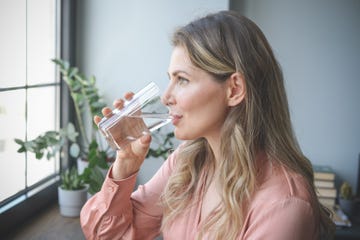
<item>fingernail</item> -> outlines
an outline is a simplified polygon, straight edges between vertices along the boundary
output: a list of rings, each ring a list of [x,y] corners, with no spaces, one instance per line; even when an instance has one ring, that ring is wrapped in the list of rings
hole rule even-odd
[[[140,138],[142,144],[146,144],[150,142],[151,140],[151,136],[147,134],[142,137],[141,136],[141,140]]]

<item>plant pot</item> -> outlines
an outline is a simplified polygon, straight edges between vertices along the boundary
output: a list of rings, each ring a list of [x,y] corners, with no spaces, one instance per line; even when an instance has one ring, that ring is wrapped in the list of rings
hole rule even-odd
[[[59,185],[58,190],[58,203],[59,201],[60,214],[65,217],[79,217],[81,209],[87,200],[87,189],[86,187],[82,189],[78,190],[66,190],[62,189]]]
[[[346,214],[349,216],[351,216],[354,211],[355,202],[353,200],[349,200],[341,198],[339,198],[339,204],[341,208],[344,212]]]

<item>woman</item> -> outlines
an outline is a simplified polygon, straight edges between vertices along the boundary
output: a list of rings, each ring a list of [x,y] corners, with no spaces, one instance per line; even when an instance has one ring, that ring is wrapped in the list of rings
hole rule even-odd
[[[173,121],[175,136],[184,142],[168,159],[150,181],[132,193],[138,171],[148,151],[151,137],[145,136],[134,142],[125,149],[117,152],[117,158],[109,172],[101,191],[88,201],[81,212],[81,221],[84,233],[88,239],[153,239],[161,233],[164,239],[272,239],[278,240],[331,238],[332,223],[317,199],[313,184],[313,174],[311,164],[302,153],[293,134],[281,70],[263,33],[252,21],[229,11],[222,11],[196,20],[177,30],[173,37],[173,51],[168,70],[169,84],[162,101],[169,106]],[[124,102],[120,99],[114,102],[114,107],[121,108]],[[105,108],[103,114],[108,115],[112,109]],[[129,99],[133,96],[129,92],[124,98]],[[101,119],[97,115],[95,123]]]

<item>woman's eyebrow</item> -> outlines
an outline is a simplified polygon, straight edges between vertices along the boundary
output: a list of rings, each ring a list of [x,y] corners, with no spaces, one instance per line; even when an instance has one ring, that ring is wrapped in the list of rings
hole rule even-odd
[[[168,71],[167,74],[170,78],[171,74],[172,76],[176,76],[180,74],[181,72],[181,74],[185,74],[185,75],[189,76],[191,75],[187,72],[183,70],[177,70],[173,72],[170,74]]]

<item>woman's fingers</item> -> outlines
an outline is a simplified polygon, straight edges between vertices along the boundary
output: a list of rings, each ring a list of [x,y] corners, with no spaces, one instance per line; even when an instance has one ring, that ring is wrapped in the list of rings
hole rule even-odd
[[[113,179],[122,179],[126,178],[130,176],[139,170],[144,160],[149,149],[150,144],[151,140],[151,135],[146,135],[134,141],[127,145],[122,149],[117,151],[117,155],[116,160],[113,165],[112,173]]]
[[[127,100],[131,100],[134,95],[134,93],[132,92],[127,92],[126,94],[125,92],[124,98]]]
[[[96,125],[98,125],[99,121],[100,122],[102,118],[101,117],[96,115],[95,117],[94,115],[94,119],[93,119]]]
[[[124,102],[126,102],[122,99],[116,99],[115,101],[114,99],[113,105],[115,108],[122,109],[124,106]]]
[[[134,93],[132,92],[126,92],[124,96],[125,100],[123,99],[117,99],[113,102],[113,106],[116,108],[121,109],[124,107],[125,101],[126,99],[127,101],[131,100],[134,95]]]
[[[108,107],[106,107],[102,109],[102,112],[103,116],[107,117],[111,116],[109,115],[112,114],[112,110]]]
[[[124,107],[125,101],[126,100],[131,100],[134,95],[134,93],[132,92],[126,92],[124,96],[125,100],[123,99],[118,99],[114,100],[113,105],[115,108],[122,109]],[[108,117],[110,117],[112,113],[112,110],[108,107],[106,107],[102,109],[102,112],[103,116]],[[102,118],[99,116],[94,116],[94,121],[97,125],[101,120]]]
[[[110,108],[106,107],[102,109],[102,112],[103,116],[109,117],[110,115],[111,117],[112,111]],[[101,116],[95,115],[93,119],[96,125],[98,125],[98,124],[101,120],[103,118],[99,117]]]

